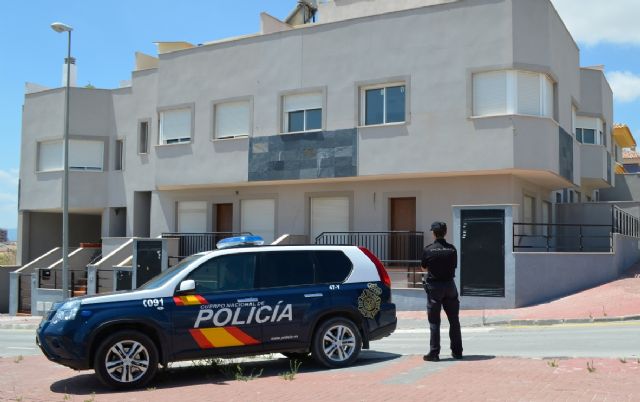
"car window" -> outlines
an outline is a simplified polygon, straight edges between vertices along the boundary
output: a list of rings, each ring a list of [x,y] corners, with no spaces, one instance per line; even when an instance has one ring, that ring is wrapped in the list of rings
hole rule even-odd
[[[261,288],[283,287],[310,284],[314,284],[314,268],[312,252],[307,251],[288,251],[284,252],[264,252],[260,254],[258,273],[258,286]]]
[[[352,269],[352,264],[350,260],[343,252],[336,250],[329,250],[325,251],[315,251],[316,265],[316,283],[342,283],[348,276]]]
[[[206,293],[222,291],[243,290],[253,289],[255,281],[255,269],[256,255],[253,253],[238,253],[240,254],[227,255],[216,257],[207,261],[191,272],[187,278],[194,280],[196,285],[195,293]]]

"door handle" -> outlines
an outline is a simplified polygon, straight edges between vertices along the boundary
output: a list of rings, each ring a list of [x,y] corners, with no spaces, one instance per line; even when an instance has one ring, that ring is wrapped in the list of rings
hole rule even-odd
[[[311,294],[304,294],[305,298],[312,298],[323,297],[323,294],[321,293],[313,293]]]
[[[259,300],[256,298],[246,298],[244,299],[238,299],[237,302],[242,303],[256,302]]]

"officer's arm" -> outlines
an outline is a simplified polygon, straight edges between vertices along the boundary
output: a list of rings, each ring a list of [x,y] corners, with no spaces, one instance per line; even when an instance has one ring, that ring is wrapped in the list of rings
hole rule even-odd
[[[421,268],[424,270],[422,271],[428,272],[428,255],[426,251],[424,251],[422,257],[421,264]]]

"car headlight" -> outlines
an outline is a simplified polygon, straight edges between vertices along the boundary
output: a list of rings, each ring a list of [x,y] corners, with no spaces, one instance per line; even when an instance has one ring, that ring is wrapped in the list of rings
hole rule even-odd
[[[52,323],[55,324],[61,321],[67,321],[75,319],[81,305],[80,300],[70,301],[66,302],[56,311],[55,315],[52,320]]]

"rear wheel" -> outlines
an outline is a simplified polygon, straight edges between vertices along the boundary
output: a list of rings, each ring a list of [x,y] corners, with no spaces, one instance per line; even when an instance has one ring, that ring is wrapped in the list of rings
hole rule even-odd
[[[158,353],[154,342],[147,336],[141,332],[130,330],[126,330],[115,333],[104,340],[98,348],[94,361],[94,370],[101,382],[112,388],[125,389],[142,387],[154,377],[158,368]]]
[[[361,335],[355,323],[347,318],[338,317],[327,320],[319,326],[314,336],[312,348],[312,354],[315,360],[326,367],[333,368],[337,368],[349,366],[357,359],[361,349],[362,343]]]

